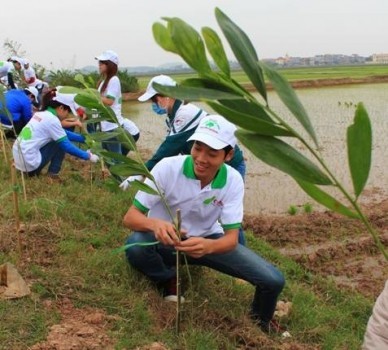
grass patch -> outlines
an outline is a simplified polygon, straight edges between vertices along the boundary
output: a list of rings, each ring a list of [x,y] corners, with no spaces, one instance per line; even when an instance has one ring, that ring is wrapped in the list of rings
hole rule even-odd
[[[253,293],[252,286],[203,267],[190,267],[191,287],[186,270],[183,274],[187,302],[184,307],[182,330],[180,337],[175,337],[175,307],[164,303],[154,286],[135,271],[128,267],[123,254],[114,254],[113,250],[123,245],[130,232],[122,227],[122,219],[132,200],[132,194],[108,191],[100,181],[90,182],[81,178],[69,176],[73,170],[66,161],[63,176],[66,180],[64,184],[47,184],[45,177],[27,180],[27,202],[20,199],[21,217],[25,227],[23,235],[23,256],[18,255],[16,237],[13,231],[13,210],[11,196],[3,199],[0,215],[3,244],[0,250],[0,264],[7,261],[15,263],[22,276],[31,284],[32,296],[14,301],[0,301],[0,349],[24,349],[46,338],[50,327],[60,322],[63,316],[56,308],[44,308],[45,303],[50,302],[55,305],[62,300],[69,299],[76,308],[99,308],[112,318],[106,326],[109,337],[114,340],[117,349],[131,349],[159,341],[170,349],[234,349],[250,345],[254,348],[278,348],[282,343],[282,339],[264,336],[249,320],[247,314]],[[346,292],[337,288],[330,280],[311,274],[294,261],[281,255],[271,246],[248,233],[248,243],[250,247],[278,266],[285,275],[287,283],[281,299],[293,302],[293,311],[283,323],[290,329],[293,343],[324,349],[355,349],[360,347],[366,324],[373,302],[356,293]],[[0,195],[10,187],[9,175],[1,158],[0,171]]]

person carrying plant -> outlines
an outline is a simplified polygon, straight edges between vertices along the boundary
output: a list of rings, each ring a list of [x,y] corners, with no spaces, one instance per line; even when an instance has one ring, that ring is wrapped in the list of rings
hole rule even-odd
[[[180,155],[162,159],[151,171],[157,186],[147,178],[145,183],[155,189],[158,187],[173,214],[180,208],[182,221],[182,232],[178,233],[170,217],[161,197],[144,192],[138,192],[132,205],[127,212],[123,220],[124,225],[134,231],[127,241],[126,257],[130,265],[140,271],[161,288],[163,295],[167,300],[176,301],[176,272],[174,266],[176,258],[175,252],[178,251],[186,255],[189,264],[206,266],[231,276],[247,281],[256,287],[250,311],[250,316],[264,332],[278,331],[272,320],[278,297],[284,287],[285,279],[279,270],[250,249],[238,243],[238,232],[243,216],[243,206],[244,184],[241,175],[234,169],[225,163],[232,159],[236,145],[235,126],[219,115],[210,115],[202,118],[199,125],[188,141],[194,142],[190,155]],[[143,245],[153,243],[156,245]]]
[[[145,164],[150,171],[161,160],[166,157],[174,156],[180,154],[190,154],[192,142],[186,142],[193,134],[201,119],[209,114],[193,104],[160,94],[154,89],[153,84],[156,83],[165,86],[176,86],[177,84],[171,77],[164,75],[158,75],[151,79],[144,94],[137,99],[142,102],[152,100],[152,108],[155,113],[162,116],[167,115],[167,119],[168,133],[165,139],[151,158]],[[246,167],[242,152],[236,144],[233,157],[227,163],[238,171],[244,179],[245,175]],[[142,180],[143,176],[130,176],[120,184],[120,189],[127,190],[131,182],[135,180]],[[239,232],[239,242],[245,245],[245,238],[242,229]]]
[[[35,113],[31,119],[22,130],[15,142],[12,149],[15,167],[19,170],[26,173],[30,176],[38,176],[44,167],[49,163],[48,172],[48,176],[54,179],[58,179],[65,153],[68,153],[79,158],[93,162],[97,162],[100,158],[89,151],[84,151],[73,145],[70,141],[85,143],[85,139],[83,135],[64,130],[60,121],[66,118],[71,111],[75,114],[74,102],[70,96],[58,93],[54,89],[48,91],[43,97],[42,110]]]

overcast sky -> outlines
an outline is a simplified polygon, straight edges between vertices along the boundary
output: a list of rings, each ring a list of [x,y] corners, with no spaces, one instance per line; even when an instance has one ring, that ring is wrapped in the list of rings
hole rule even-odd
[[[287,54],[291,56],[310,56],[327,53],[358,54],[365,56],[375,53],[388,52],[388,0],[218,0],[198,0],[194,1],[180,0],[40,0],[31,0],[5,1],[0,12],[0,61],[7,58],[2,46],[6,38],[18,42],[26,52],[29,59],[50,69],[73,69],[96,64],[94,57],[106,49],[112,49],[118,53],[121,66],[136,66],[145,65],[156,66],[169,62],[180,62],[178,56],[166,52],[155,43],[152,33],[152,23],[163,22],[160,17],[179,17],[198,30],[205,26],[209,26],[221,33],[214,16],[214,8],[218,7],[243,29],[250,38],[260,58],[275,58]]]

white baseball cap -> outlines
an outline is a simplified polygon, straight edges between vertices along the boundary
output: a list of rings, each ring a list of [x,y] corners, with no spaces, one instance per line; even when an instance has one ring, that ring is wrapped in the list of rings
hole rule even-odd
[[[117,66],[119,63],[118,56],[114,51],[110,50],[106,50],[101,54],[100,55],[95,57],[96,60],[103,61],[110,61],[116,64]]]
[[[187,141],[199,141],[204,143],[210,147],[217,150],[223,149],[229,145],[234,148],[237,142],[236,138],[234,134],[237,129],[236,126],[228,121],[223,117],[219,115],[209,115],[202,118],[197,128],[192,136]]]
[[[16,62],[18,62],[22,67],[24,64],[24,60],[21,58],[17,56],[11,56],[11,59],[10,57],[9,61]]]
[[[69,107],[74,115],[78,115],[77,114],[74,102],[74,97],[72,94],[68,94],[56,93],[56,95],[53,99],[53,100],[65,105]]]
[[[36,88],[31,86],[32,87],[28,87],[23,90],[28,91],[35,97],[35,102],[38,103],[38,94],[39,94],[37,89]]]
[[[164,75],[159,75],[154,77],[150,80],[145,93],[138,98],[139,101],[143,102],[148,100],[154,96],[159,93],[153,88],[153,83],[156,83],[165,86],[175,86],[178,84],[171,77]]]

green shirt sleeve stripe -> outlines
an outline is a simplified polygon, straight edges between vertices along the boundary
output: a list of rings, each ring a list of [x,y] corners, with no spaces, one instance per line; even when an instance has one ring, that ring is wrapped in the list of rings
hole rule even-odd
[[[143,205],[136,199],[134,199],[133,204],[136,208],[140,210],[141,212],[146,213],[150,210],[149,209]]]
[[[236,223],[232,224],[222,225],[223,229],[227,230],[232,229],[239,229],[241,227],[241,223]]]
[[[63,141],[63,140],[67,138],[67,136],[63,136],[63,137],[55,141],[57,142],[55,143],[59,143]]]

